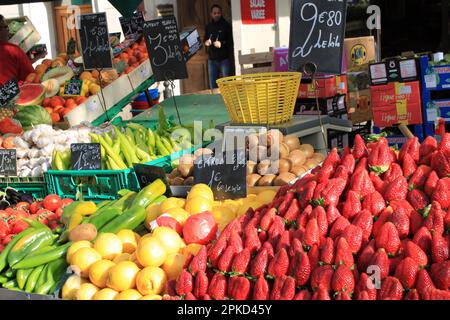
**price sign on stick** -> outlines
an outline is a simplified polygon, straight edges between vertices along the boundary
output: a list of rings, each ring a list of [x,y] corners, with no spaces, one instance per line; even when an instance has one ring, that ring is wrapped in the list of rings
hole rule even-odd
[[[0,85],[0,107],[2,107],[6,105],[19,95],[20,91],[17,81],[14,79],[11,80],[2,85]]]
[[[0,176],[17,176],[17,165],[16,150],[14,149],[0,149]]]
[[[64,88],[64,94],[67,95],[73,96],[77,96],[81,95],[83,82],[81,80],[75,79],[76,80],[71,80],[66,82]]]
[[[167,181],[165,172],[162,167],[153,166],[141,164],[133,164],[134,169],[139,183],[141,188],[142,189],[155,181],[155,180],[160,179],[165,183],[167,187],[166,196],[170,197],[172,196],[171,192],[170,187]]]
[[[71,144],[71,161],[73,170],[101,170],[101,165],[102,161],[101,154],[101,147],[99,143],[89,143],[83,144]]]

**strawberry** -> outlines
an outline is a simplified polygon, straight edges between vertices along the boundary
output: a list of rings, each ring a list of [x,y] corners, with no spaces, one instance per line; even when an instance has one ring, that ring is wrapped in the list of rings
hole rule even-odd
[[[352,223],[354,225],[362,229],[362,237],[363,241],[367,242],[372,232],[373,226],[373,218],[371,212],[367,210],[361,210],[355,217]]]
[[[327,181],[326,183],[318,184],[314,192],[314,196],[312,202],[316,206],[320,205],[322,206],[337,205],[340,197],[346,187],[347,183],[348,182],[341,178],[335,178]]]
[[[227,291],[227,282],[226,278],[223,274],[219,273],[216,273],[211,280],[208,290],[208,294],[212,299],[219,300],[225,300],[225,295]]]
[[[387,221],[381,228],[376,238],[376,242],[377,248],[384,248],[388,254],[392,255],[396,254],[400,246],[400,240],[398,231],[393,223]]]
[[[357,226],[353,225],[350,225],[346,227],[342,233],[341,237],[345,238],[346,239],[353,254],[356,254],[360,249],[362,244],[362,240],[363,232],[361,228]]]
[[[408,236],[410,229],[410,223],[409,218],[405,211],[400,208],[398,208],[389,216],[388,221],[392,222],[396,228],[398,232],[398,236],[402,239]]]
[[[443,209],[445,209],[450,208],[450,178],[443,178],[438,181],[431,197],[431,200],[439,202],[439,203]]]
[[[234,219],[225,227],[219,236],[219,240],[221,238],[225,238],[226,241],[228,241],[230,237],[233,232],[237,232],[239,235],[242,231],[242,225],[239,221],[239,219]],[[250,216],[249,221],[251,218]],[[246,216],[245,214],[244,217]]]
[[[443,290],[449,290],[450,288],[450,260],[440,263],[436,263],[432,265],[430,270],[430,274],[433,280],[433,282],[436,286],[436,288]]]
[[[257,278],[264,275],[265,274],[268,263],[268,253],[266,248],[262,248],[252,260],[251,260],[249,268],[249,272],[252,277]]]
[[[386,186],[387,182],[383,181],[380,176],[376,175],[374,172],[370,172],[369,177],[375,189],[375,191],[381,194],[384,192],[385,184]]]
[[[408,202],[413,206],[416,211],[418,211],[422,210],[429,205],[430,201],[429,197],[422,191],[417,189],[412,189],[414,190],[409,191],[407,197]]]
[[[410,231],[411,235],[415,235],[417,232],[421,227],[423,222],[423,218],[417,211],[413,211],[410,216]]]
[[[403,296],[403,288],[401,283],[397,278],[393,277],[387,277],[383,282],[380,289],[378,293],[378,300],[401,300]]]
[[[248,300],[250,293],[250,282],[247,278],[243,277],[231,277],[230,279],[229,277],[227,288],[228,292],[228,296],[230,299],[237,300]]]
[[[267,251],[267,255],[268,253],[269,260],[273,259],[274,255],[274,250],[272,244],[270,242],[266,241],[263,245],[263,249],[264,247]]]
[[[419,154],[421,163],[423,163],[423,162],[427,156],[431,154],[438,149],[438,144],[436,140],[433,136],[428,136],[419,147]],[[430,158],[428,161],[432,160]]]
[[[298,238],[294,238],[292,242],[291,242],[292,244],[288,251],[288,253],[291,258],[295,257],[296,253],[299,252],[304,252],[302,243],[301,242]]]
[[[217,267],[217,263],[218,263],[220,258],[224,252],[227,247],[227,241],[226,237],[219,237],[217,241],[211,248],[209,254],[208,252],[208,256],[210,263],[214,268]]]
[[[339,164],[345,167],[350,174],[354,172],[356,163],[355,158],[352,154],[350,154],[343,156],[342,161],[342,162]]]
[[[390,201],[390,205],[394,211],[397,210],[402,210],[409,218],[413,211],[415,211],[413,207],[411,205],[407,200],[395,200],[391,202]]]
[[[309,279],[311,272],[311,267],[308,255],[303,252],[297,252],[295,256],[291,261],[289,270],[288,275],[292,277],[296,280],[296,286],[302,286],[306,285]]]
[[[276,216],[274,219],[272,224],[268,231],[268,237],[269,241],[271,241],[273,245],[276,245],[276,243],[281,235],[284,231],[285,229],[285,225],[283,220],[280,216]]]
[[[300,213],[300,208],[299,203],[297,199],[293,199],[289,208],[284,216],[284,219],[288,222],[292,222],[296,221],[297,217]]]
[[[277,277],[274,280],[272,289],[270,295],[270,300],[280,300],[281,296],[281,291],[283,287],[285,281],[287,277],[284,275]]]
[[[430,253],[432,241],[432,237],[430,232],[426,227],[422,227],[414,234],[413,241],[415,243],[426,253]]]
[[[206,246],[202,246],[196,256],[194,256],[189,266],[189,270],[194,277],[198,272],[206,272],[207,264],[207,251]]]
[[[306,208],[310,202],[313,198],[317,184],[318,183],[314,180],[315,181],[310,181],[306,183],[305,187],[299,192],[297,190],[299,203],[300,208]]]
[[[258,236],[258,234],[257,229],[252,227],[245,230],[245,235],[244,248],[248,248],[250,251],[252,253],[258,250],[261,246],[261,242]]]
[[[413,242],[409,240],[407,240],[404,245],[404,255],[405,257],[409,257],[416,261],[416,262],[421,268],[425,267],[428,263],[428,259],[426,254],[418,245]]]
[[[324,161],[322,167],[324,167],[330,165],[335,169],[336,169],[339,164],[341,160],[340,156],[339,156],[337,148],[333,148]]]
[[[375,239],[378,235],[381,228],[388,220],[393,213],[393,208],[390,206],[383,210],[382,212],[378,218],[374,223],[372,233],[372,234]]]
[[[320,266],[315,269],[311,274],[311,278],[310,282],[312,290],[322,289],[327,291],[328,293],[331,289],[331,281],[333,277],[334,273],[332,266],[328,265],[323,265],[325,266]]]
[[[268,235],[266,231],[263,231],[259,233],[258,236],[259,239],[261,243],[263,243],[267,241],[268,239]]]
[[[251,257],[251,253],[249,249],[245,248],[243,251],[238,254],[236,254],[232,261],[231,270],[232,273],[238,275],[242,275],[246,273]]]
[[[419,271],[417,277],[416,288],[420,295],[423,295],[426,291],[427,290],[431,288],[435,288],[435,287],[431,278],[427,271],[428,270],[423,269]]]
[[[318,245],[313,245],[308,252],[308,257],[310,262],[311,270],[313,270],[317,268],[319,264],[320,250]]]
[[[393,160],[391,156],[389,147],[387,143],[378,142],[374,147],[369,153],[368,158],[368,164],[370,169],[376,173],[381,174],[385,172],[389,169],[391,164]]]
[[[379,275],[381,280],[385,279],[389,274],[390,267],[390,263],[389,258],[386,252],[383,248],[379,248],[372,257],[370,261],[368,266],[377,266],[380,273]]]
[[[447,214],[445,216],[444,221],[444,225],[447,230],[450,230],[450,209],[448,209]]]
[[[294,300],[311,300],[311,294],[308,290],[304,289],[299,292],[294,296]]]
[[[350,190],[347,195],[346,200],[342,208],[342,216],[350,220],[360,212],[362,207],[361,204],[360,198],[358,193],[351,190]]]
[[[369,210],[373,216],[379,216],[379,215],[386,207],[386,205],[385,201],[383,197],[379,192],[375,191],[364,198],[362,205],[362,209]]]
[[[334,300],[352,300],[350,296],[347,292],[343,291],[345,292],[338,292],[335,296]]]
[[[327,209],[326,213],[327,221],[327,225],[330,226],[338,219],[341,215],[338,209],[334,206],[329,206]]]
[[[183,269],[179,275],[176,281],[176,293],[180,296],[186,295],[187,293],[192,292],[193,288],[193,278],[191,274],[187,270]]]
[[[323,301],[327,300],[331,300],[331,298],[327,290],[320,288],[313,294],[311,300],[319,300]]]
[[[358,160],[364,157],[367,157],[368,155],[368,151],[364,140],[358,133],[355,137],[354,144],[354,149],[353,147],[352,153],[355,159]]]
[[[372,257],[375,253],[376,250],[375,245],[375,240],[371,240],[361,251],[358,256],[357,261],[358,270],[362,272],[366,272],[367,268],[370,264]]]
[[[277,214],[277,212],[275,208],[272,208],[268,210],[261,219],[260,222],[259,226],[262,230],[267,231],[268,231],[273,221]]]
[[[357,284],[355,288],[355,293],[357,296],[362,293],[365,292],[365,299],[363,300],[376,300],[377,294],[377,289],[371,278],[365,273],[362,273]]]
[[[334,242],[332,238],[326,238],[321,248],[320,253],[320,262],[324,263],[325,264],[332,264],[334,260]]]
[[[413,174],[409,180],[409,189],[423,189],[425,186],[426,182],[430,175],[432,171],[433,170],[429,167],[425,165],[420,165],[417,169]]]
[[[367,171],[368,170],[367,157],[365,157],[360,159],[359,160],[357,164],[356,163],[355,169],[353,173],[354,174],[363,170]]]
[[[311,214],[311,218],[316,218],[319,229],[319,233],[321,237],[326,235],[328,230],[328,226],[327,215],[325,210],[323,207],[319,206],[319,207],[314,208]]]
[[[386,185],[384,191],[383,196],[385,200],[386,201],[401,200],[405,200],[408,192],[408,183],[405,177],[400,177],[395,180],[391,182]]]
[[[405,157],[409,156],[414,162],[418,162],[420,157],[420,146],[419,139],[416,137],[413,138],[408,140],[402,147],[399,154],[399,161],[402,162],[404,161]]]
[[[436,263],[440,263],[445,261],[450,258],[449,257],[449,247],[447,242],[446,239],[439,234],[438,233],[434,233],[432,238],[431,247],[431,257],[433,262]]]
[[[238,221],[240,226],[241,226],[241,229],[245,229],[245,228],[251,220],[252,220],[254,216],[254,212],[253,208],[250,207],[244,215],[240,217]],[[227,236],[227,242],[228,240],[228,239],[231,234],[231,229]]]
[[[283,275],[286,275],[289,268],[289,257],[285,249],[283,247],[280,251],[276,252],[275,256],[274,257],[270,262],[268,266],[268,274],[273,277],[279,277]]]
[[[349,177],[350,173],[346,167],[342,165],[338,166],[334,173],[333,177],[334,179],[338,178],[342,179],[346,181],[346,184],[349,180]]]
[[[208,290],[209,285],[209,281],[207,276],[205,272],[201,271],[200,271],[196,274],[195,279],[195,281],[193,291],[194,296],[198,299],[199,299],[203,298],[206,294]]]
[[[203,299],[203,301],[212,300],[210,296],[207,294],[206,293],[203,297],[202,301]]]
[[[349,190],[355,191],[356,192],[362,197],[364,197],[374,192],[375,188],[371,180],[367,171],[368,170],[361,170],[357,171],[355,168],[355,171],[352,176],[350,180],[349,186]]]
[[[419,270],[419,266],[415,260],[409,257],[406,257],[399,263],[395,271],[395,277],[398,278],[404,287],[410,289],[415,287],[416,280],[417,278],[417,274]]]
[[[264,277],[265,276],[260,276],[256,281],[256,282],[253,289],[253,300],[269,300],[269,285],[267,281]]]
[[[434,190],[436,187],[439,180],[439,178],[436,172],[437,171],[431,171],[428,177],[425,182],[424,186],[424,190],[426,194],[430,197],[433,195]]]
[[[443,151],[446,155],[450,156],[450,133],[444,133],[441,139],[441,141],[439,145],[438,150]]]
[[[367,291],[361,291],[356,294],[356,300],[360,301],[364,301],[375,300],[377,299],[370,299],[369,294]]]
[[[402,168],[399,164],[395,163],[392,163],[389,169],[383,176],[383,181],[387,183],[389,183],[401,177],[403,177],[403,172]]]
[[[190,292],[188,292],[185,297],[184,300],[197,300],[195,296]]]
[[[337,265],[343,264],[350,268],[352,267],[354,263],[354,259],[350,247],[345,238],[341,237],[334,243],[336,244],[336,248],[335,259],[334,264]]]
[[[233,232],[230,237],[228,242],[229,246],[233,247],[236,253],[237,253],[241,252],[244,248],[243,247],[243,242],[241,237],[237,232]]]
[[[428,215],[426,218],[423,222],[423,226],[424,226],[429,229],[427,230],[433,231],[435,235],[436,234],[442,235],[444,232],[444,219],[445,213],[441,208],[440,204],[438,202],[434,201],[433,200],[429,213],[428,211]]]
[[[320,234],[317,219],[314,218],[308,221],[303,239],[303,243],[306,247],[310,247],[315,244],[319,244],[320,242]]]
[[[344,291],[345,292],[351,292],[353,291],[355,286],[355,282],[353,274],[349,267],[348,267],[344,265],[340,265],[336,270],[333,275],[331,282],[331,286],[333,291],[338,292]]]
[[[331,165],[323,165],[320,171],[318,172],[317,177],[317,182],[320,183],[318,184],[327,182],[332,176],[335,170],[335,168]]]
[[[431,157],[431,168],[436,171],[436,172],[440,178],[444,178],[449,176],[450,174],[450,159],[448,155],[447,155],[442,151],[435,151]]]
[[[236,253],[234,248],[230,246],[228,246],[221,257],[220,258],[217,267],[218,270],[224,273],[227,273],[230,269],[232,261]]]
[[[346,217],[340,216],[333,224],[330,230],[330,237],[334,239],[335,239],[340,236],[347,226],[351,224],[350,223]]]
[[[176,290],[176,284],[177,280],[175,279],[173,280],[167,281],[165,287],[165,291],[168,295],[172,296],[176,296],[177,295]]]
[[[294,278],[287,276],[283,284],[280,295],[280,300],[293,300],[293,299],[295,295],[296,286],[296,282]]]
[[[420,300],[420,296],[417,290],[415,289],[414,289],[410,291],[405,295],[404,300]]]
[[[298,215],[296,222],[298,228],[306,228],[306,226],[310,218],[310,216],[312,212],[312,206],[308,205],[303,212]]]
[[[402,166],[403,168],[403,176],[408,179],[413,175],[417,168],[416,163],[409,154],[406,154],[403,160]]]
[[[431,289],[427,289],[422,296],[422,299],[425,300],[450,300],[450,292],[447,290],[441,290],[433,288],[429,288]]]

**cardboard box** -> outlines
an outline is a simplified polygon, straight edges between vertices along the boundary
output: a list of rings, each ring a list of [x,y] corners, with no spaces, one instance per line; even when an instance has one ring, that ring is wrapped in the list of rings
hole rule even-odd
[[[190,28],[185,28],[180,34],[181,47],[184,54],[186,58],[186,61],[190,60],[203,46],[203,42],[202,41],[199,33],[197,29],[192,27]]]
[[[373,108],[373,116],[374,124],[379,127],[386,127],[393,126],[397,124],[403,124],[407,125],[412,124],[422,124],[423,122],[422,118],[421,105],[420,103],[407,104],[404,102],[398,102],[397,104],[393,105],[380,106],[376,108]]]
[[[65,120],[71,127],[76,126],[80,124],[85,121],[92,122],[105,113],[105,107],[102,101],[101,96],[97,94],[90,97],[83,103],[66,115]]]
[[[311,80],[302,80],[303,83],[300,84],[298,99],[315,99],[317,95],[317,97],[323,99],[329,98],[338,95],[347,94],[347,79],[345,74],[340,76],[334,76],[318,79],[316,79],[316,86],[315,91]]]
[[[450,99],[445,99],[447,100],[434,100],[428,103],[425,107],[425,111],[427,116],[426,120],[429,122],[433,122],[433,123],[439,118],[443,118],[446,122],[450,122]]]
[[[12,21],[17,21],[25,24],[9,39],[10,43],[17,45],[26,53],[35,45],[41,40],[41,36],[28,17],[24,16],[25,17],[20,17],[16,18],[6,19],[6,23],[9,25]]]
[[[419,64],[417,59],[387,59],[386,61],[379,63],[370,64],[369,68],[370,72],[371,84],[376,85],[385,84],[391,82],[404,82],[415,81],[419,80]]]
[[[424,76],[424,81],[426,89],[431,90],[435,90],[450,89],[450,65],[444,65],[442,66],[429,66],[427,72]]]
[[[103,89],[103,95],[105,99],[105,104],[107,111],[114,106],[123,99],[130,94],[133,90],[129,77],[125,74],[120,77]]]
[[[394,104],[400,101],[405,101],[406,104],[421,103],[421,96],[420,85],[418,81],[415,82],[401,83],[400,82],[390,83],[386,85],[373,86],[371,87],[372,103],[372,108],[377,108],[383,106]]]
[[[371,92],[369,88],[364,90],[355,91],[347,93],[348,105],[347,103],[348,109],[348,114],[353,123],[356,124],[372,120]]]
[[[150,62],[150,60],[148,59],[144,62],[138,67],[130,73],[128,75],[129,80],[133,89],[134,90],[135,90],[144,82],[151,77],[152,73],[153,74]]]
[[[348,38],[344,40],[344,45],[346,56],[347,71],[351,71],[353,68],[368,64],[375,61],[375,41],[373,35],[368,37]]]

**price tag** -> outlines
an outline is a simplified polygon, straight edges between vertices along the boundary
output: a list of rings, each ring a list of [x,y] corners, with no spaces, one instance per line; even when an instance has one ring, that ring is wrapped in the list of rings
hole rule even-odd
[[[17,161],[16,150],[14,149],[0,149],[0,175],[3,176],[17,176]]]
[[[67,95],[73,96],[77,96],[81,95],[82,91],[82,87],[83,83],[82,81],[77,79],[73,79],[66,82],[64,88],[64,94]]]
[[[73,170],[101,170],[101,164],[102,160],[101,155],[101,147],[99,143],[88,143],[84,144],[80,143],[81,144],[71,144],[71,161]]]
[[[425,78],[426,88],[436,88],[437,86],[437,78],[436,80],[437,75],[435,74],[428,74],[430,75],[425,75]]]
[[[8,104],[9,103],[16,97],[20,94],[20,89],[16,80],[12,79],[4,84],[5,85],[0,85],[0,107],[2,107]]]
[[[155,180],[160,179],[165,183],[167,187],[166,194],[167,197],[171,197],[172,195],[170,187],[166,178],[166,174],[163,168],[161,167],[154,166],[142,164],[133,164],[134,169],[139,183],[141,188],[142,189],[155,181]]]

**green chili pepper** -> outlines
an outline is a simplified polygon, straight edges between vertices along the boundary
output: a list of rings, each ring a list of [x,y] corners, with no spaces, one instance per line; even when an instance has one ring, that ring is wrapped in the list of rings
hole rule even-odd
[[[25,291],[29,293],[33,292],[33,291],[40,276],[45,266],[43,265],[34,269],[28,278],[25,287]]]
[[[13,287],[18,287],[17,281],[18,280],[15,279],[11,280],[3,284],[3,288],[8,289],[12,288]]]
[[[16,277],[19,289],[23,289],[25,285],[28,278],[33,271],[35,269],[31,268],[28,268],[30,269],[21,269],[17,271]]]
[[[39,277],[36,282],[33,292],[34,292],[44,283],[45,283],[47,275],[47,271],[49,266],[50,265],[46,264],[41,266],[43,266],[43,268],[41,272],[40,271]]]
[[[31,227],[21,233],[13,237],[11,242],[7,245],[1,253],[0,256],[0,272],[4,270],[4,269],[7,265],[7,259],[9,254],[11,250],[21,238],[29,234],[34,232],[36,229]]]
[[[137,206],[141,207],[146,208],[155,200],[166,193],[166,186],[164,182],[160,179],[157,179],[151,184],[147,186],[138,193],[131,206],[132,207]]]
[[[9,254],[7,259],[10,266],[14,266],[21,260],[40,248],[48,246],[52,244],[54,239],[54,235],[52,234],[51,230],[44,228],[36,229],[35,228],[34,232],[28,234],[20,239],[14,246],[11,250]]]
[[[115,218],[121,215],[122,214],[122,210],[120,208],[116,207],[112,207],[102,211],[100,214],[94,216],[87,220],[87,222],[93,224],[96,228],[98,230],[100,229]]]
[[[48,252],[33,256],[24,258],[24,259],[12,267],[18,269],[29,268],[33,268],[40,265],[51,262],[64,256],[67,252],[72,243],[69,242]]]

